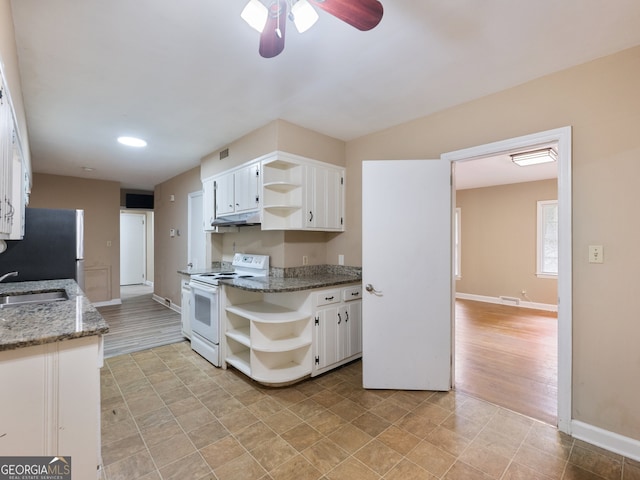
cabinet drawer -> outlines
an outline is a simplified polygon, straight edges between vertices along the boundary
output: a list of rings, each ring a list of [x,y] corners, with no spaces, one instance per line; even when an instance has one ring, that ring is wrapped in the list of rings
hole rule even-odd
[[[343,301],[357,300],[362,298],[362,285],[347,287],[342,289],[342,297]]]
[[[340,292],[339,288],[334,290],[329,290],[323,291],[318,293],[316,297],[316,305],[319,306],[337,303],[341,301]]]

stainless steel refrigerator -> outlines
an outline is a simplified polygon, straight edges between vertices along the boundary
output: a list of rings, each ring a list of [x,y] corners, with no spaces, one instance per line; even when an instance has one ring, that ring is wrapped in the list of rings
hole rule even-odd
[[[73,278],[84,290],[84,210],[25,208],[25,231],[23,240],[6,241],[7,246],[6,251],[0,254],[0,275],[13,271],[18,271],[17,276],[7,278],[4,282],[16,282],[21,281],[63,279]]]

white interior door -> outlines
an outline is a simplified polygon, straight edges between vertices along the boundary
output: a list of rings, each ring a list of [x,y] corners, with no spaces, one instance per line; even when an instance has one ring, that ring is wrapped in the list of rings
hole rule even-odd
[[[453,207],[451,162],[440,160],[396,160],[392,161],[363,161],[362,209],[363,213],[363,284],[366,290],[363,295],[363,383],[365,388],[381,389],[432,390],[448,391],[452,384],[452,346],[453,336],[452,223]]]
[[[145,214],[121,213],[120,216],[120,285],[126,285],[141,284],[145,282],[145,269],[146,265],[145,256],[145,243],[146,239],[145,224]]]
[[[193,268],[201,269],[206,267],[206,235],[204,231],[204,225],[203,221],[204,217],[203,208],[203,191],[190,193],[188,199],[188,263]]]

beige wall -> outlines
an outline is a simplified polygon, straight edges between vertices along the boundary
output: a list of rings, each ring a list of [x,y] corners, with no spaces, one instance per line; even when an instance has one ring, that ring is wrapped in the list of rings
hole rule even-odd
[[[202,190],[202,184],[200,178],[200,168],[196,167],[156,186],[154,194],[154,250],[155,254],[154,263],[154,276],[148,279],[154,281],[154,293],[162,298],[168,298],[176,305],[181,305],[181,275],[176,272],[182,269],[186,269],[188,245],[188,194]],[[172,228],[180,231],[180,236],[170,237],[169,233]],[[172,194],[175,201],[170,201]]]
[[[10,0],[0,0],[0,64],[9,88],[18,123],[18,128],[22,143],[24,156],[30,172],[30,153],[26,121],[18,63],[13,23]]]
[[[83,209],[85,213],[85,291],[93,303],[120,298],[119,285],[120,270],[119,259],[120,251],[119,228],[119,183],[110,181],[90,180],[79,178],[35,173],[33,180],[33,187],[29,206],[40,208],[56,208]],[[110,248],[106,242],[111,242]]]
[[[637,131],[640,120],[640,48],[633,48],[463,105],[349,142],[347,146],[347,174],[349,181],[347,208],[350,227],[346,233],[331,240],[327,250],[329,257],[342,251],[347,252],[349,265],[361,262],[361,162],[366,159],[437,158],[443,153],[565,126],[573,126],[573,417],[588,424],[632,438],[640,440],[640,374],[640,350],[637,345],[640,334],[640,297],[636,292],[640,255],[637,246],[640,235],[640,223],[635,221],[636,207],[640,202],[640,189],[636,186],[640,175],[640,136]],[[587,255],[589,244],[603,244],[605,263],[588,264]]]
[[[219,150],[211,153],[201,160],[201,179],[207,178],[277,150],[286,152],[341,166],[345,166],[345,144],[341,141],[281,120],[276,120],[234,141],[228,146],[229,156],[223,160],[219,160]],[[269,255],[271,266],[283,268],[301,266],[303,256],[308,256],[309,266],[337,262],[337,255],[331,262],[326,255],[326,246],[329,239],[336,235],[322,232],[303,232],[261,231],[259,227],[241,227],[237,233],[211,234],[211,261],[231,261],[234,252],[247,252]]]
[[[507,296],[530,302],[557,305],[557,280],[536,277],[537,213],[537,200],[557,200],[557,179],[456,191],[456,206],[461,208],[461,278],[456,285],[457,292],[492,297]],[[521,294],[523,290],[527,292],[526,296]]]

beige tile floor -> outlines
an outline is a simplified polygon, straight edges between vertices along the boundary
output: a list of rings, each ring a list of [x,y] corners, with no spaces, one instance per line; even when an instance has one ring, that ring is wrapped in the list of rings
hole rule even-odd
[[[361,362],[356,362],[322,376],[287,388],[266,388],[252,382],[236,371],[217,369],[192,352],[185,342],[107,359],[102,372],[102,437],[103,477],[107,480],[125,479],[324,480],[502,479],[506,480],[591,479],[640,480],[640,464],[558,433],[550,426],[457,392],[443,393],[395,391],[368,391],[361,389]]]

